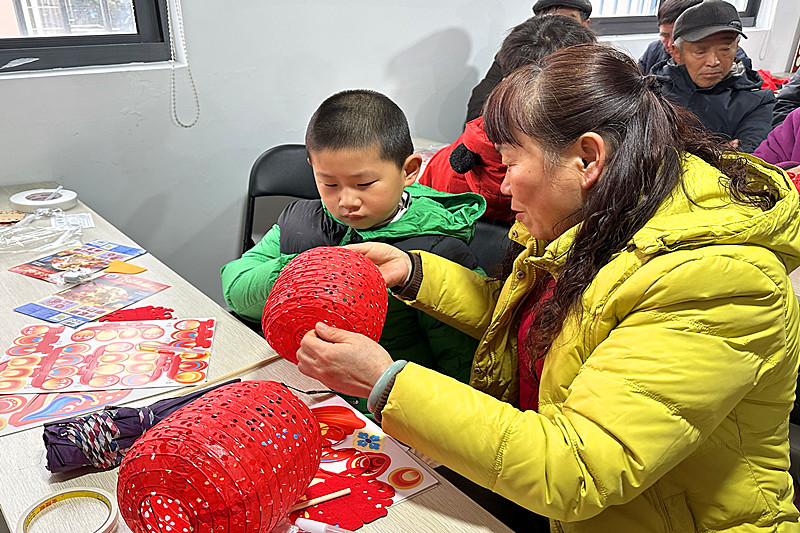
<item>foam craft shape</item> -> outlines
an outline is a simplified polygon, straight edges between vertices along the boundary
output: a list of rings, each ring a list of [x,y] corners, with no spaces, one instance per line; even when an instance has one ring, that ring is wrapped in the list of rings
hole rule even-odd
[[[362,254],[342,247],[317,247],[299,254],[284,267],[275,282],[265,305],[262,317],[262,327],[266,339],[272,348],[284,358],[296,364],[297,360],[296,354],[303,336],[319,322],[338,328],[362,334],[376,341],[380,338],[386,316],[388,297],[386,285],[378,268]]]
[[[127,274],[133,275],[141,273],[147,270],[146,268],[131,264],[124,261],[117,260],[113,260],[104,270],[104,272],[112,273]]]
[[[159,531],[191,531],[195,533],[258,533],[272,530],[307,489],[319,466],[322,442],[319,425],[308,407],[283,385],[270,381],[245,381],[215,389],[169,416],[151,429],[129,449],[120,467],[117,488],[117,495],[121,516],[134,533],[151,533]]]
[[[113,321],[133,321],[156,320],[167,320],[173,318],[172,312],[175,310],[161,306],[156,307],[152,306],[142,306],[144,307],[130,308],[117,310],[98,318],[98,322]]]

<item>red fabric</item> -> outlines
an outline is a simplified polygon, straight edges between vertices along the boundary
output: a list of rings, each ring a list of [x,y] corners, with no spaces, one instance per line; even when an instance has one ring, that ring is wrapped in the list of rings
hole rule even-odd
[[[799,190],[797,191],[800,192],[800,175],[792,172],[787,172],[787,173],[795,187]]]
[[[783,85],[789,81],[789,78],[777,78],[772,76],[771,72],[766,70],[758,69],[758,72],[761,77],[763,81],[762,88],[766,88],[770,89],[775,92],[779,91]]]
[[[530,373],[530,356],[524,348],[524,343],[535,317],[534,307],[536,303],[552,296],[555,281],[552,277],[546,286],[544,294],[539,298],[539,291],[535,290],[524,300],[518,336],[518,359],[520,379],[520,409],[538,411],[538,392],[545,359],[544,356],[538,358],[534,365],[535,376]]]
[[[501,159],[494,146],[485,135],[482,116],[466,123],[464,133],[453,143],[437,152],[431,159],[424,170],[419,182],[440,191],[453,193],[474,192],[483,196],[487,202],[487,208],[482,218],[505,221],[513,221],[513,214],[510,209],[511,197],[500,194],[500,186],[505,175],[507,166],[501,164]],[[462,143],[467,149],[480,155],[483,162],[478,164],[464,174],[459,174],[450,166],[450,156],[454,149]]]

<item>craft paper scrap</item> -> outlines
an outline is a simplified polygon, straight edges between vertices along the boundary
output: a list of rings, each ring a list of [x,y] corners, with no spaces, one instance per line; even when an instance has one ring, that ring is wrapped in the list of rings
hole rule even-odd
[[[0,357],[0,395],[51,392],[97,391],[138,388],[177,387],[201,383],[206,380],[208,365],[215,327],[215,318],[190,318],[192,319],[94,323],[73,331],[61,325],[31,325],[24,328]]]
[[[156,395],[172,389],[166,388],[142,388],[138,389],[124,389],[112,391],[82,391],[66,393],[16,394],[0,394],[0,437],[24,430],[42,426],[47,422],[84,415],[107,407]]]
[[[14,310],[33,317],[51,322],[63,324],[74,328],[129,305],[168,288],[168,285],[135,276],[107,273],[40,300],[15,308]]]
[[[51,226],[58,229],[71,228],[69,227],[91,228],[95,227],[91,213],[73,213],[69,214],[55,215],[51,217]]]
[[[114,260],[108,266],[104,271],[109,273],[113,273],[128,274],[133,275],[141,273],[147,270],[146,268],[131,264],[124,261]]]
[[[53,283],[60,283],[63,278],[63,273],[69,271],[75,271],[79,269],[87,274],[105,269],[114,260],[125,260],[145,254],[147,250],[117,244],[102,240],[93,240],[81,246],[39,258],[30,262],[9,268],[9,271],[14,272]]]
[[[321,464],[312,484],[334,477],[353,477],[367,479],[374,479],[390,484],[396,491],[392,499],[393,504],[399,503],[417,493],[438,483],[436,479],[425,466],[407,452],[392,438],[384,434],[376,424],[365,417],[340,397],[336,396],[312,406],[311,409],[321,426],[324,440],[328,442],[323,448]]]

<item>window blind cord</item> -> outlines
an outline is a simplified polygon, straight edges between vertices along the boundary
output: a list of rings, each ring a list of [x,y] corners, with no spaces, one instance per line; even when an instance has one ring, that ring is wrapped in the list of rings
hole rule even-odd
[[[184,28],[179,0],[175,0],[175,2],[167,1],[168,24],[168,28],[170,44],[171,66],[171,102],[172,116],[176,124],[184,128],[189,128],[193,126],[198,122],[200,114],[200,107],[198,95],[196,87],[191,70],[189,59],[186,47],[186,41],[184,32]],[[186,68],[189,82],[192,90],[195,106],[195,115],[193,120],[188,123],[182,121],[178,115],[176,101],[176,42],[174,28],[176,28],[180,38],[180,42],[184,59],[186,63]],[[173,13],[174,8],[174,18],[177,19],[177,25],[174,24]]]

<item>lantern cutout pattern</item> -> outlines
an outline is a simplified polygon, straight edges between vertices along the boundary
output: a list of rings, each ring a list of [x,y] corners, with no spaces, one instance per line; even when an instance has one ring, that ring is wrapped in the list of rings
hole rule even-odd
[[[296,354],[303,336],[319,322],[338,328],[362,334],[376,341],[380,338],[386,316],[388,295],[385,282],[378,268],[360,253],[341,247],[317,247],[299,254],[285,266],[277,278],[268,297],[262,316],[262,329],[269,344],[282,357],[297,364]]]
[[[117,494],[120,511],[127,525],[136,533],[259,533],[271,531],[307,489],[320,464],[322,438],[319,425],[307,406],[283,385],[270,381],[244,381],[216,389],[177,411],[152,428],[130,448],[120,467]]]

